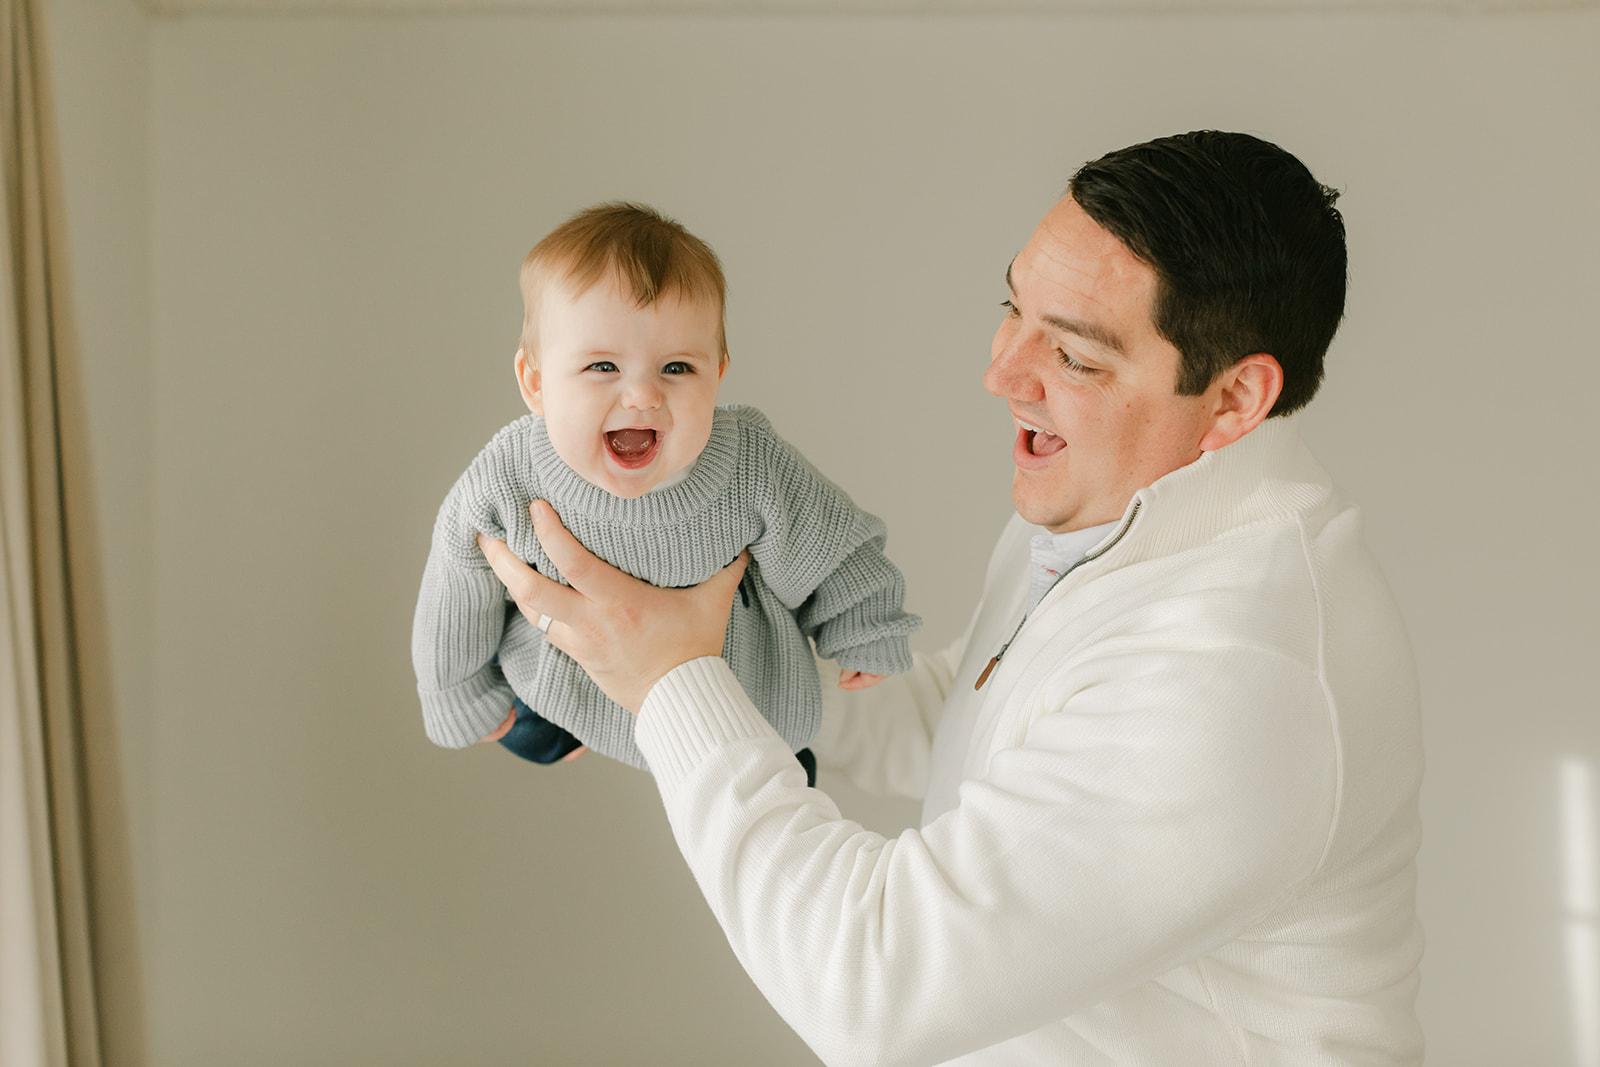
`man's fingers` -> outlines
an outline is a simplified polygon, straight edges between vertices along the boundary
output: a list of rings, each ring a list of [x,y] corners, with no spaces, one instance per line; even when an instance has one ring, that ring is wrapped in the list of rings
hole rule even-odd
[[[572,587],[582,593],[585,599],[600,600],[608,588],[608,583],[613,576],[622,574],[617,569],[594,555],[566,530],[553,508],[546,501],[536,500],[530,506],[530,513],[541,548]]]
[[[492,569],[527,619],[535,625],[540,625],[541,616],[560,618],[565,611],[570,612],[570,599],[576,597],[573,591],[540,574],[515,555],[504,542],[478,534],[477,541]]]
[[[712,588],[726,593],[726,600],[731,604],[732,598],[748,567],[750,560],[749,550],[745,548],[734,561],[701,584],[705,587]]]

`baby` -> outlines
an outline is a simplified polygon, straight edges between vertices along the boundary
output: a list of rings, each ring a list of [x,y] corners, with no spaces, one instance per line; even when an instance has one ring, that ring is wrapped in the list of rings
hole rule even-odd
[[[646,765],[633,740],[633,715],[603,695],[584,672],[518,612],[475,544],[478,532],[500,540],[543,574],[561,579],[535,538],[528,507],[535,498],[549,501],[569,531],[596,554],[637,577],[667,588],[699,584],[749,548],[752,560],[733,605],[723,655],[753,701],[815,777],[806,748],[820,724],[821,694],[813,653],[840,663],[840,686],[860,689],[911,666],[907,637],[921,622],[902,610],[903,578],[883,554],[885,527],[818,472],[752,408],[715,403],[728,358],[724,332],[725,277],[712,250],[677,223],[637,204],[607,204],[579,213],[533,248],[520,271],[526,318],[514,370],[530,413],[498,432],[449,492],[437,517],[414,620],[412,649],[427,736],[437,744],[456,749],[492,737],[524,757],[548,763],[584,746],[639,768]]]

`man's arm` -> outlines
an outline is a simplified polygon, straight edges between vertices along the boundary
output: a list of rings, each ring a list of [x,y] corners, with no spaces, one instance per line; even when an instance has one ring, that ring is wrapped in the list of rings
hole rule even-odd
[[[944,651],[933,655],[914,653],[911,671],[888,678],[869,690],[851,692],[828,685],[824,673],[822,725],[813,747],[821,766],[841,772],[858,786],[872,793],[921,799],[926,791],[933,738],[966,643],[965,635]]]
[[[499,542],[479,542],[525,615],[551,614],[549,641],[579,661],[611,699],[640,714],[636,736],[656,778],[677,841],[740,961],[791,1026],[829,1063],[933,1063],[1025,1033],[1094,1004],[1234,938],[1318,869],[1333,824],[1337,759],[1325,694],[1312,670],[1274,650],[1213,644],[1179,652],[1133,635],[1066,671],[1052,670],[1017,696],[1028,730],[962,786],[959,805],[922,829],[888,840],[844,819],[826,795],[808,787],[786,746],[744,695],[719,653],[741,565],[688,590],[660,589],[633,579],[585,552],[543,504],[535,504],[535,525],[542,547],[572,584],[564,587],[526,568]]]
[[[1157,676],[1107,674],[1035,722],[1023,746],[996,754],[986,774],[964,786],[960,806],[924,828],[887,840],[843,819],[830,800],[785,766],[786,751],[717,659],[695,660],[667,674],[646,699],[636,735],[654,770],[677,841],[740,961],[790,1025],[830,1064],[934,1063],[1013,1037],[1072,1014],[1228,941],[1316,868],[1332,821],[1332,760],[1327,731],[1306,727],[1323,702],[1313,677],[1280,657],[1245,649],[1172,656]]]
[[[970,644],[977,642],[978,661],[984,660],[1014,630],[1021,613],[1020,591],[1027,584],[1020,568],[1026,564],[1028,540],[1034,529],[1015,516],[1003,528],[988,561],[982,596],[962,635],[939,654],[915,654],[911,672],[886,680],[869,692],[845,693],[824,684],[822,726],[814,747],[821,765],[842,772],[855,784],[874,793],[924,798],[929,777],[934,736],[953,693],[968,697],[979,665],[969,661],[965,681],[957,682]]]

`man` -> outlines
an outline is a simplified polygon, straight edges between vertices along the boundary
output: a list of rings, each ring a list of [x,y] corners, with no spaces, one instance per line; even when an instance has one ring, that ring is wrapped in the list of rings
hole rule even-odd
[[[1333,195],[1282,149],[1244,135],[1203,132],[1134,146],[1084,166],[1007,271],[1012,297],[984,381],[1016,417],[1014,519],[994,551],[979,612],[957,648],[829,713],[819,753],[867,784],[894,784],[924,794],[924,826],[888,841],[848,823],[805,778],[716,657],[741,564],[693,591],[656,590],[584,554],[543,503],[533,506],[540,539],[573,588],[537,576],[492,542],[484,549],[519,603],[622,704],[638,712],[637,740],[656,776],[677,841],[741,962],[784,1017],[828,1064],[1408,1064],[1422,1061],[1414,1004],[1422,943],[1414,903],[1421,751],[1415,679],[1404,628],[1380,573],[1361,543],[1358,513],[1303,448],[1287,415],[1311,399],[1344,304],[1346,251]]]

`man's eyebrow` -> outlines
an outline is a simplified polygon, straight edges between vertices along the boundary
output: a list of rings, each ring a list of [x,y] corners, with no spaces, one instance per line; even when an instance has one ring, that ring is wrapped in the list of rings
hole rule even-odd
[[[1061,331],[1079,336],[1116,355],[1127,355],[1127,347],[1119,335],[1113,331],[1096,323],[1052,315],[1042,315],[1040,320]],[[1008,264],[1005,281],[1014,298],[1016,294],[1012,273],[1012,266]]]

